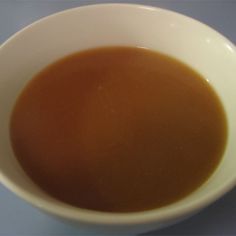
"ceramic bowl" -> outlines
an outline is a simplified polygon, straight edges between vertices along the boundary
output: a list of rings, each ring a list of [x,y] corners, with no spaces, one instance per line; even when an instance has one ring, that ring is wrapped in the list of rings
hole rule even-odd
[[[139,233],[165,226],[186,218],[213,202],[236,185],[236,108],[235,104],[236,98],[236,48],[231,42],[211,28],[189,17],[167,10],[140,5],[120,4],[101,4],[75,8],[61,12],[42,19],[30,25],[14,35],[0,47],[0,180],[8,189],[34,206],[53,216],[74,223],[82,229],[99,232],[126,233]],[[207,182],[194,192],[185,198],[177,202],[161,208],[135,213],[105,213],[77,208],[55,200],[40,190],[25,174],[14,156],[9,137],[9,120],[13,106],[18,95],[29,80],[38,72],[47,65],[64,56],[85,49],[112,45],[127,46],[135,46],[149,48],[167,54],[180,60],[192,67],[205,77],[218,93],[226,112],[228,124],[228,141],[223,158],[217,169]]]

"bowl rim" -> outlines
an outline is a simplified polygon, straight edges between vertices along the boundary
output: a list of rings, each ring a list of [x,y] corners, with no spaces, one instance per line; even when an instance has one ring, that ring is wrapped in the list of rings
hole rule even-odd
[[[102,212],[78,208],[64,204],[51,203],[44,199],[37,196],[26,189],[21,188],[4,174],[0,171],[0,181],[6,188],[10,190],[22,199],[34,206],[52,215],[74,221],[78,221],[86,223],[90,223],[100,225],[126,225],[161,222],[167,221],[193,213],[205,207],[219,198],[236,186],[236,176],[233,176],[225,183],[188,204],[186,203],[178,207],[169,205],[159,208],[140,212],[116,213]],[[197,23],[202,26],[207,27],[209,31],[214,31],[217,36],[232,47],[236,54],[236,49],[233,43],[229,41],[226,37],[207,25],[190,17],[177,12],[161,8],[139,4],[121,3],[101,3],[99,4],[94,4],[75,7],[60,11],[35,21],[14,34],[1,45],[0,46],[0,51],[6,45],[29,29],[48,20],[71,12],[87,10],[97,8],[109,8],[113,7],[120,8],[139,8],[145,10],[164,12],[164,13],[183,18],[185,20]]]

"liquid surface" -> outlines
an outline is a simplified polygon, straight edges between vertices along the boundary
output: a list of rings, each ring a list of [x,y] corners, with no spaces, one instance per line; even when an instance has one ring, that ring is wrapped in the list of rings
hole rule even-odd
[[[201,76],[185,65],[171,58],[152,51],[138,48],[112,47],[91,50],[71,55],[56,62],[39,73],[26,87],[20,96],[13,111],[10,130],[13,149],[20,163],[30,178],[45,191],[56,198],[67,203],[83,208],[112,212],[119,212],[140,211],[160,207],[174,202],[186,196],[202,184],[213,172],[220,160],[225,146],[226,138],[226,120],[220,101],[209,85]]]

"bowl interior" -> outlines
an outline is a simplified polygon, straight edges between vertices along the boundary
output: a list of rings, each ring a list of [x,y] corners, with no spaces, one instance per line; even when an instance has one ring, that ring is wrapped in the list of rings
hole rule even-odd
[[[92,213],[93,219],[110,221],[107,214],[98,215],[85,210],[78,211],[74,208],[54,200],[39,190],[24,173],[14,157],[9,140],[9,120],[13,106],[17,97],[24,86],[37,72],[50,63],[73,52],[96,47],[118,45],[135,46],[149,48],[172,56],[184,62],[202,74],[212,85],[220,97],[227,115],[229,133],[227,146],[224,157],[218,168],[209,180],[195,192],[184,199],[169,206],[148,212],[136,214],[129,214],[129,217],[143,217],[148,214],[152,217],[161,218],[186,211],[190,211],[206,204],[221,195],[236,183],[236,159],[234,155],[236,151],[236,146],[232,144],[236,137],[236,123],[234,119],[236,115],[236,108],[234,103],[236,96],[234,89],[236,85],[236,51],[235,46],[222,36],[208,27],[196,21],[176,13],[160,9],[136,5],[108,4],[73,9],[65,11],[41,20],[26,28],[9,39],[0,49],[0,161],[0,176],[4,184],[13,191],[36,206],[46,209],[52,213],[70,216],[75,219],[86,215],[91,218]],[[127,214],[119,214],[121,221]]]

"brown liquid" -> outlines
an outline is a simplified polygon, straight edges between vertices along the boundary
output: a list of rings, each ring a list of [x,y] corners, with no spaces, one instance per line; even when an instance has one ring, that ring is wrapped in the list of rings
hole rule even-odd
[[[17,102],[12,115],[11,126],[11,140],[16,155],[27,174],[43,189],[51,195],[60,200],[79,207],[103,211],[118,212],[140,211],[160,207],[174,202],[184,197],[200,186],[213,172],[220,160],[226,143],[226,119],[220,101],[210,86],[201,76],[185,65],[167,56],[146,49],[123,47],[110,47],[90,50],[72,55],[62,59],[49,66],[35,77],[26,87]]]

